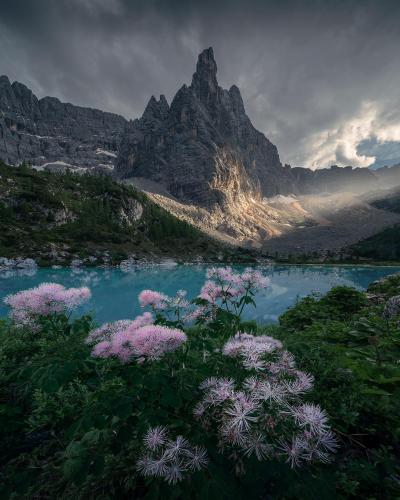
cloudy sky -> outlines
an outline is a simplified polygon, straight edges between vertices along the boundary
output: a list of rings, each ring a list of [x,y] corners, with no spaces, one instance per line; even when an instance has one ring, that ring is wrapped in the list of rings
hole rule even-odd
[[[224,88],[236,83],[241,89],[247,112],[256,127],[278,146],[282,161],[297,166],[324,167],[331,164],[363,166],[400,162],[400,1],[396,0],[242,0],[0,0],[0,73],[25,83],[40,97],[51,94],[65,101],[115,112],[131,119],[140,116],[151,94],[165,94],[169,102],[182,83],[190,83],[198,52],[213,45],[218,67],[218,80]]]

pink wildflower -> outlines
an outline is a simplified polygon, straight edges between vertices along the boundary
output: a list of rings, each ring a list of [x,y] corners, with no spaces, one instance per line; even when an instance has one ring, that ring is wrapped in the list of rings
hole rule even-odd
[[[204,317],[207,312],[207,307],[203,306],[200,306],[193,310],[194,311],[189,312],[184,316],[184,320],[189,322],[191,321],[195,321],[200,318]]]
[[[10,295],[4,299],[5,303],[12,308],[11,315],[14,322],[20,326],[37,326],[37,319],[41,316],[48,316],[54,314],[59,314],[71,311],[89,299],[91,295],[90,291],[87,287],[66,289],[64,286],[54,283],[44,283],[32,289],[22,291],[14,295]]]
[[[110,339],[112,335],[119,331],[124,331],[134,322],[131,320],[118,320],[118,321],[107,323],[96,329],[91,331],[86,339],[86,343],[90,344],[92,343]]]
[[[236,335],[227,341],[223,348],[223,354],[230,357],[237,357],[241,358],[243,366],[247,369],[264,370],[267,366],[267,365],[263,358],[267,354],[269,354],[282,347],[281,342],[271,337],[263,335],[261,336],[255,336],[244,333],[237,333]]]
[[[151,290],[144,290],[139,294],[138,299],[141,307],[145,307],[149,306],[155,309],[164,309],[166,306],[167,296],[159,292]]]
[[[135,318],[128,327],[129,330],[134,330],[140,327],[150,325],[154,323],[154,319],[151,313],[147,312],[146,312],[142,315],[140,315]]]
[[[280,445],[281,455],[286,456],[286,462],[290,464],[291,468],[297,467],[301,465],[301,460],[305,458],[304,454],[308,447],[307,442],[300,436],[294,436],[291,441],[281,441]]]
[[[165,443],[167,434],[166,428],[162,426],[157,426],[149,429],[144,438],[143,441],[146,447],[152,451],[154,451]]]
[[[204,448],[196,446],[193,447],[183,436],[179,435],[174,440],[168,439],[168,430],[164,427],[160,426],[148,430],[144,438],[143,442],[145,449],[143,456],[139,459],[136,466],[138,471],[145,477],[159,477],[164,479],[170,484],[174,484],[180,481],[184,478],[184,474],[200,470],[206,466],[208,462],[207,454]]]
[[[111,346],[110,342],[106,341],[101,341],[95,346],[91,354],[95,357],[105,358],[109,356],[109,354]]]
[[[150,359],[159,359],[164,353],[174,351],[182,345],[186,340],[186,334],[180,330],[157,325],[148,325],[142,327],[135,331],[132,337],[131,344],[137,356],[144,356]]]
[[[221,298],[222,294],[222,287],[218,285],[213,281],[208,280],[204,284],[201,290],[199,297],[204,300],[212,304],[215,304],[218,299]]]
[[[322,431],[327,428],[327,417],[326,412],[319,407],[319,406],[312,403],[306,403],[296,407],[290,410],[296,422],[302,427],[309,428],[312,433],[318,433]]]
[[[296,379],[292,381],[288,381],[285,385],[288,391],[292,394],[300,394],[308,391],[313,388],[313,383],[314,377],[306,373],[296,370],[295,373]]]
[[[208,460],[206,449],[202,447],[195,446],[193,449],[189,449],[186,451],[187,461],[187,465],[189,469],[194,471],[198,471],[207,466]]]
[[[255,290],[260,289],[266,288],[270,282],[269,278],[265,277],[258,271],[254,270],[250,268],[246,268],[244,272],[241,275],[242,284],[246,288],[251,288]]]
[[[161,358],[165,353],[174,351],[186,341],[186,335],[180,330],[152,324],[154,318],[148,313],[145,314],[128,323],[117,322],[113,324],[105,325],[99,329],[100,333],[107,332],[108,337],[94,348],[92,354],[96,357],[114,357],[118,358],[123,362],[128,362],[134,358],[143,358],[153,360]],[[96,331],[91,334],[90,338],[93,338]]]
[[[232,401],[232,402],[225,411],[225,413],[228,417],[230,419],[226,421],[227,426],[240,432],[244,431],[248,431],[252,423],[257,421],[258,417],[254,414],[258,409],[257,403],[247,398],[238,397],[237,399]]]
[[[241,278],[239,274],[233,272],[232,267],[224,267],[220,268],[212,268],[208,269],[206,275],[208,279],[215,279],[222,282],[226,282],[227,285],[231,285],[238,286],[241,284]]]
[[[270,457],[273,451],[273,447],[265,442],[265,436],[259,432],[258,434],[250,436],[247,441],[243,444],[244,456],[250,456],[254,454],[256,456],[257,460],[261,461]]]

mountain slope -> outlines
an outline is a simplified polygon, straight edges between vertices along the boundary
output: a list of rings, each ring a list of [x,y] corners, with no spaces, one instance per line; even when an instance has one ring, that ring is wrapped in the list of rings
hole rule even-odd
[[[74,258],[84,258],[90,263],[117,262],[133,254],[139,258],[151,258],[169,256],[186,260],[201,256],[215,260],[221,253],[228,261],[233,255],[238,259],[252,257],[245,251],[233,249],[212,240],[195,228],[177,219],[151,201],[143,194],[130,187],[118,184],[106,176],[78,176],[71,174],[62,175],[36,171],[26,167],[9,167],[0,162],[0,257],[33,257],[43,264],[67,264]]]
[[[380,232],[366,239],[361,240],[349,249],[351,255],[356,257],[378,261],[400,261],[400,225],[398,225],[393,227],[387,228]]]
[[[362,240],[351,246],[349,250],[351,254],[357,257],[368,259],[389,261],[392,260],[400,261],[400,224],[387,228],[368,238]],[[369,195],[371,205],[377,208],[396,214],[400,214],[400,189],[396,188],[386,192],[378,192]]]

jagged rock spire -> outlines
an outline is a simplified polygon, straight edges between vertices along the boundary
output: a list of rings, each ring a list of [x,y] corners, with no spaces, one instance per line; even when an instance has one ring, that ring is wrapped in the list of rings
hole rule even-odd
[[[211,46],[200,53],[190,87],[183,85],[175,96],[165,117],[160,119],[160,107],[166,105],[152,97],[142,118],[134,123],[123,143],[115,172],[118,177],[145,177],[161,184],[176,198],[207,207],[217,204],[222,207],[241,193],[251,193],[251,197],[271,196],[280,191],[280,186],[286,182],[285,192],[292,192],[291,176],[282,169],[277,150],[261,133],[255,130],[245,112],[239,89],[235,85],[226,91],[217,84],[217,66]]]
[[[157,120],[164,119],[168,113],[169,109],[168,103],[164,95],[160,95],[159,101],[152,95],[146,107],[142,116],[142,119],[147,120],[152,120],[156,119]]]
[[[217,66],[215,61],[212,46],[202,52],[199,55],[196,67],[196,71],[193,75],[192,82],[192,88],[196,95],[203,101],[213,94],[216,94],[218,90],[218,84],[216,76],[217,70]]]
[[[0,110],[14,111],[17,107],[17,103],[14,92],[9,79],[6,75],[0,75]]]

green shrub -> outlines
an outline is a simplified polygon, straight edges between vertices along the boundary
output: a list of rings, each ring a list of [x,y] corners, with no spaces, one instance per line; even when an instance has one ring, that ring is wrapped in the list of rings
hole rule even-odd
[[[362,310],[367,304],[365,294],[352,288],[344,286],[333,287],[323,298],[316,295],[306,297],[298,301],[296,305],[288,310],[280,316],[279,320],[281,325],[286,328],[293,329],[302,330],[317,321],[342,320],[350,319],[352,315]]]

